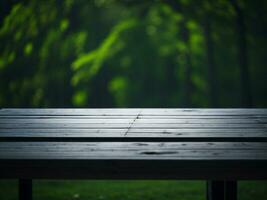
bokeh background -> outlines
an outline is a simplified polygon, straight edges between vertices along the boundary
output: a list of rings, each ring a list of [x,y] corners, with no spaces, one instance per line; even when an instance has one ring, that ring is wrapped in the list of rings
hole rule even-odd
[[[0,0],[0,107],[82,107],[86,108],[117,107],[204,107],[247,107],[266,108],[267,104],[267,1],[259,0],[108,0]],[[101,182],[36,181],[34,190],[36,199],[187,199],[204,199],[205,182],[178,182],[174,181],[152,182]],[[267,199],[267,182],[240,182],[240,199]],[[16,199],[16,181],[0,181],[0,199]]]

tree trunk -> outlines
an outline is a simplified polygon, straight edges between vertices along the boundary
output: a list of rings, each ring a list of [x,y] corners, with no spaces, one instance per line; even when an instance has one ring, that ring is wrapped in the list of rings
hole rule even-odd
[[[183,106],[186,107],[192,107],[192,100],[193,86],[191,78],[192,76],[192,60],[191,56],[189,40],[190,36],[190,33],[187,27],[186,26],[187,21],[186,16],[186,9],[179,1],[173,0],[167,0],[163,2],[167,2],[175,11],[183,14],[183,20],[177,25],[180,27],[181,33],[181,38],[183,42],[184,42],[186,46],[186,50],[185,52],[181,52],[185,58],[185,62],[184,67],[185,67],[185,71],[184,78],[185,76],[184,83],[184,99]]]
[[[205,38],[206,48],[207,63],[208,71],[208,78],[209,86],[210,102],[212,107],[218,107],[218,95],[219,93],[217,85],[218,80],[217,76],[217,72],[214,57],[214,49],[212,37],[212,30],[211,26],[210,15],[206,13],[204,21],[204,27],[203,25]]]
[[[184,77],[185,75],[184,90],[184,106],[187,107],[192,107],[192,99],[193,85],[191,80],[192,72],[192,64],[190,48],[189,39],[190,34],[188,29],[186,26],[186,20],[183,20],[180,26],[181,28],[181,33],[182,39],[186,46],[187,47],[185,53],[184,51],[185,61],[184,68],[185,66],[185,72]]]
[[[252,107],[251,83],[249,74],[248,59],[247,47],[246,34],[246,26],[245,24],[243,11],[236,0],[231,0],[231,2],[236,14],[236,26],[238,39],[237,43],[239,62],[240,72],[242,96],[242,106],[245,107]]]

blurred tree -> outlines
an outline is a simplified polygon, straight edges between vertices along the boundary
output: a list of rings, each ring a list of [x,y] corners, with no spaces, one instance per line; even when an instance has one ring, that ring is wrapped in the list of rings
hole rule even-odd
[[[267,18],[266,14],[267,4],[262,2],[235,0],[219,0],[215,2],[208,0],[195,1],[189,0],[156,0],[146,1],[124,0],[75,0],[55,1],[49,0],[44,2],[35,0],[23,1],[12,0],[1,4],[0,25],[0,107],[160,107],[263,107],[267,105],[266,88],[266,41]]]
[[[243,9],[242,9],[238,0],[231,0],[231,2],[235,12],[237,34],[238,36],[237,46],[238,50],[239,64],[241,76],[242,96],[242,105],[245,107],[252,107],[251,82],[249,72],[248,62],[247,43],[246,39],[247,35],[247,33],[244,14]]]
[[[209,87],[210,99],[211,103],[211,107],[218,107],[219,105],[218,99],[219,97],[219,90],[217,82],[218,82],[217,71],[217,67],[215,61],[214,53],[213,30],[213,21],[212,5],[209,0],[203,3],[203,23],[203,27],[205,38],[207,62],[208,73]]]

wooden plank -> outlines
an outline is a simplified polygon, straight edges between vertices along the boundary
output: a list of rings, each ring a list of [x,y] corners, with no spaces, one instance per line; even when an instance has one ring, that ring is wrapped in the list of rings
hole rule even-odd
[[[267,115],[267,109],[28,109],[25,113],[25,109],[0,109],[0,115],[57,115],[112,115]]]
[[[240,143],[236,142],[228,143],[186,142],[182,143],[176,142],[172,143],[172,142],[165,143],[161,142],[148,143],[114,142],[100,142],[96,143],[82,142],[84,143],[76,142],[69,142],[65,143],[61,142],[0,142],[0,160],[9,159],[60,159],[58,160],[67,159],[75,160],[78,159],[130,159],[153,159],[160,160],[164,159],[177,160],[189,160],[193,159],[200,160],[237,160],[267,160],[267,143]]]
[[[7,120],[22,119],[95,119],[132,119],[132,120],[136,118],[136,115],[97,115],[87,115],[89,116],[83,115],[0,115],[0,119],[5,119],[3,120],[9,119]],[[246,118],[251,118],[249,117],[243,117]],[[154,117],[158,117],[156,116],[151,116]],[[165,117],[164,115],[163,117]],[[168,117],[167,115],[166,117]]]
[[[208,134],[216,136],[217,135],[230,134],[228,135],[235,134],[243,134],[247,135],[253,134],[261,136],[265,136],[267,133],[267,129],[252,129],[254,128],[248,129],[230,129],[221,130],[223,129],[201,128],[199,129],[195,128],[181,129],[183,128],[173,129],[164,128],[154,129],[134,129],[136,128],[108,129],[103,128],[95,129],[78,129],[73,128],[59,129],[41,129],[35,128],[37,129],[0,129],[0,134],[7,134],[11,136],[14,135],[28,135],[32,136],[36,135],[57,134],[61,134],[63,138],[65,134],[71,134],[75,135],[82,134],[88,134],[88,136],[95,134],[99,134],[100,137],[103,134],[122,134],[122,136],[127,132],[130,134],[135,134],[141,136],[145,134],[152,134],[153,136],[158,135],[165,135],[166,137],[170,136],[177,137],[182,134]]]
[[[228,109],[142,109],[140,115],[152,115],[156,114],[173,115],[177,114],[190,115],[234,115],[252,115],[257,114],[266,115],[267,113],[267,109],[232,109],[226,108]]]
[[[239,150],[211,150],[191,150],[175,150],[171,151],[166,149],[158,151],[156,150],[143,150],[138,152],[126,150],[124,151],[115,151],[110,149],[106,151],[101,151],[93,152],[92,153],[93,149],[88,152],[72,150],[68,151],[59,151],[44,152],[43,149],[36,149],[33,148],[29,149],[20,149],[20,151],[9,151],[1,150],[0,158],[4,160],[65,160],[63,159],[72,160],[112,160],[136,160],[145,159],[160,160],[212,160],[214,163],[218,160],[248,160],[252,161],[257,160],[267,160],[267,154],[266,150],[253,150],[249,151]],[[35,152],[31,152],[32,149]]]
[[[77,115],[84,115],[88,116],[93,115],[99,116],[100,115],[106,116],[111,115],[116,115],[123,116],[125,115],[134,116],[138,115],[141,111],[141,109],[129,109],[131,108],[123,109],[77,109],[79,108],[73,109],[66,108],[62,109],[49,109],[46,108],[42,109],[0,109],[0,115],[23,115],[27,116],[32,115],[70,115],[68,116]]]
[[[71,128],[53,129],[54,128],[49,129],[33,128],[34,129],[28,128],[19,128],[9,129],[1,128],[0,131],[1,134],[4,133],[12,135],[13,134],[44,134],[50,134],[48,133],[55,134],[59,133],[62,134],[73,134],[77,134],[81,133],[86,134],[101,133],[99,134],[106,133],[125,133],[126,131],[129,133],[134,133],[139,134],[141,135],[146,133],[151,134],[163,134],[167,136],[172,134],[178,136],[181,134],[185,133],[202,134],[209,134],[213,135],[220,134],[236,134],[234,133],[242,134],[240,133],[249,134],[265,134],[267,133],[267,129],[265,128],[260,129],[248,128],[243,128],[238,129],[234,128],[230,128],[223,130],[224,129],[210,128],[179,128],[175,129],[175,128],[170,129],[166,128],[153,128],[155,129],[147,128],[142,129],[138,128],[135,128],[131,127],[130,129],[126,128],[97,128],[85,129],[73,128],[69,127]]]
[[[46,152],[63,151],[61,152],[72,151],[86,151],[93,152],[91,151],[99,152],[106,151],[108,155],[110,150],[114,151],[122,151],[126,150],[131,151],[141,151],[150,150],[154,151],[185,150],[234,150],[267,150],[267,143],[263,142],[214,142],[123,142],[61,142],[0,142],[0,147],[1,151],[17,151],[21,152],[22,151],[31,152],[32,150],[37,151],[35,150]]]
[[[232,124],[259,124],[257,123],[267,124],[267,118],[265,119],[259,118],[261,119],[244,119],[236,117],[237,118],[225,119],[210,119],[212,118],[206,119],[141,119],[137,118],[135,121],[135,123],[152,123],[167,124],[171,123],[176,124],[204,124],[202,123],[209,124],[221,124],[219,123],[225,124],[223,123]],[[1,124],[1,119],[0,122]]]
[[[30,119],[136,119],[137,115],[0,115],[0,119]],[[191,119],[248,119],[246,120],[252,119],[256,120],[257,119],[261,119],[265,120],[267,119],[267,115],[138,115],[138,120],[139,119]]]
[[[0,141],[86,141],[148,141],[195,141],[238,141],[242,142],[247,141],[267,141],[267,130],[263,129],[225,129],[221,130],[215,129],[134,129],[130,129],[0,129]]]
[[[27,178],[54,178],[109,179],[214,179],[263,179],[267,178],[267,155],[266,143],[186,143],[161,143],[120,143],[116,142],[92,143],[87,143],[31,142],[0,142],[0,178],[12,178],[16,177]]]
[[[232,124],[226,123],[224,124],[220,123],[214,124],[216,123],[210,124],[205,123],[199,124],[160,124],[155,123],[147,124],[143,123],[143,124],[136,123],[130,124],[132,123],[119,124],[121,123],[115,124],[109,124],[101,123],[103,124],[71,123],[31,123],[19,124],[7,123],[5,124],[1,124],[0,127],[2,129],[11,129],[36,128],[41,129],[39,128],[46,129],[60,129],[73,128],[78,129],[76,128],[85,129],[89,129],[93,128],[94,129],[106,128],[113,129],[111,128],[118,129],[126,128],[147,129],[165,129],[163,128],[172,129],[178,129],[195,128],[199,129],[203,128],[208,129],[208,128],[217,129],[235,129],[233,128],[242,129],[251,128],[258,129],[262,129],[267,128],[267,124]]]
[[[224,179],[267,179],[267,144],[266,140],[267,128],[266,122],[267,116],[267,109],[0,109],[0,140],[5,142],[0,142],[0,177],[12,178],[97,178],[129,178],[138,179],[142,178],[187,179],[210,179],[215,180]],[[4,139],[17,139],[12,142],[6,142]],[[26,142],[16,142],[14,141],[24,138]],[[55,142],[50,138],[56,138]],[[28,142],[32,140],[37,142]]]
[[[210,128],[185,128],[169,129],[166,127],[167,128],[151,129],[147,128],[143,129],[140,129],[131,127],[128,131],[128,133],[142,133],[140,134],[147,133],[158,133],[162,134],[162,133],[167,135],[170,134],[174,134],[178,135],[181,133],[190,133],[199,134],[203,133],[212,134],[221,134],[226,133],[224,134],[241,133],[245,133],[243,134],[249,133],[253,133],[257,134],[262,133],[267,133],[267,129],[265,128],[260,129],[248,128],[244,129],[240,128],[241,129],[234,129],[236,128],[231,129],[231,128],[223,130],[224,129]],[[100,129],[103,130],[109,130],[107,129]],[[1,133],[1,128],[0,131]],[[92,129],[87,129],[90,130]]]
[[[2,124],[17,124],[42,123],[60,123],[58,124],[65,123],[73,123],[84,124],[82,123],[91,124],[128,124],[132,123],[135,119],[135,118],[131,119],[10,119],[0,119],[0,129]]]
[[[133,121],[136,125],[137,123],[144,124],[195,124],[226,124],[224,123],[231,124],[256,124],[260,123],[267,124],[267,118],[265,119],[241,119],[237,118],[227,119],[137,119],[108,119],[110,118],[102,119],[59,119],[55,118],[53,119],[0,119],[0,127],[1,129],[1,124],[16,124],[37,123],[77,123],[82,124],[80,123],[95,124],[126,124],[133,123]]]

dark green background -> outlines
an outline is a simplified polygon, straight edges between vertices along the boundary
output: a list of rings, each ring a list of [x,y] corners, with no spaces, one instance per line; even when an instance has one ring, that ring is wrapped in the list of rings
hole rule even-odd
[[[261,0],[179,0],[57,0],[1,0],[0,5],[0,107],[151,107],[262,107],[267,107],[267,69],[266,65],[267,35],[267,1]],[[108,182],[76,182],[72,184],[68,182],[37,182],[35,191],[36,199],[147,199],[204,199],[204,182]],[[266,199],[266,183],[241,183],[241,199]],[[0,199],[7,199],[15,196],[15,182],[0,181]]]

